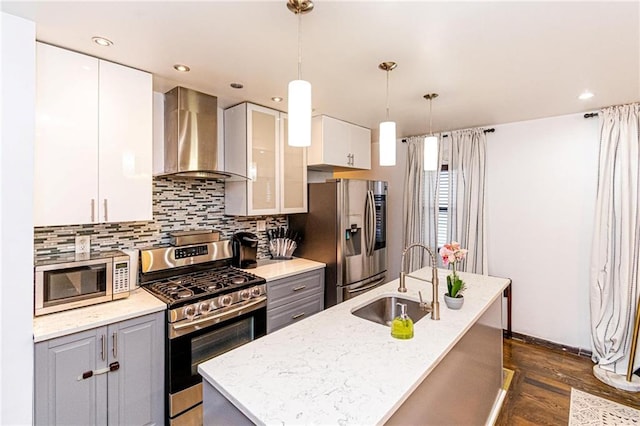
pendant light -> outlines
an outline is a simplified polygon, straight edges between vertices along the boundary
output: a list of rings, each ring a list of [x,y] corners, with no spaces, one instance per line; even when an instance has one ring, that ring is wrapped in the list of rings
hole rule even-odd
[[[297,79],[288,83],[288,145],[298,147],[307,147],[311,145],[311,115],[312,111],[311,102],[311,84],[307,81],[301,79],[301,66],[302,60],[300,36],[301,19],[302,15],[311,11],[314,6],[312,1],[308,0],[288,0],[287,7],[289,10],[298,16],[298,72]]]
[[[394,166],[396,163],[396,123],[389,120],[389,73],[398,66],[396,62],[383,62],[378,67],[382,70],[386,71],[387,75],[386,96],[386,121],[380,123],[379,128],[379,162],[380,166]]]
[[[436,171],[438,166],[438,140],[437,136],[434,136],[432,130],[432,100],[439,96],[437,93],[425,94],[423,97],[429,101],[429,135],[425,137],[424,144],[424,171]]]

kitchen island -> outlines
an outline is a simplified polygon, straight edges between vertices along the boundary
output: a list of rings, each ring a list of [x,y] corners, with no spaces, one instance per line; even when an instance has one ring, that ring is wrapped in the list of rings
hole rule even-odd
[[[440,321],[433,321],[428,314],[415,324],[415,337],[409,340],[398,340],[391,337],[389,327],[354,316],[351,312],[385,295],[397,295],[417,301],[419,290],[426,301],[431,299],[431,285],[408,277],[406,282],[408,293],[397,293],[398,279],[276,332],[201,364],[197,369],[205,380],[203,404],[205,424],[221,423],[246,424],[417,424],[486,424],[498,398],[502,381],[502,365],[501,294],[509,283],[508,279],[461,273],[461,277],[467,284],[464,305],[460,311],[448,310],[443,300],[447,270],[437,270],[440,281]],[[425,268],[412,274],[427,279],[431,277],[431,268]],[[465,406],[463,411],[459,405],[462,399]]]

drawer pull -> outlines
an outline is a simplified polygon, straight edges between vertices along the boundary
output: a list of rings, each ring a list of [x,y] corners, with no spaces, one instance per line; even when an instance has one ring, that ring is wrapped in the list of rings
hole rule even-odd
[[[306,288],[306,285],[303,285],[293,288],[294,293],[296,291],[304,290],[302,289]]]
[[[302,317],[306,314],[303,312],[292,316],[293,321],[294,320]]]

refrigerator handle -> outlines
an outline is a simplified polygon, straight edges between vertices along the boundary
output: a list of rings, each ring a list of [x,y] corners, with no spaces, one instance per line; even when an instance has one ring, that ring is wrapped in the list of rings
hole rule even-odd
[[[368,190],[367,195],[365,213],[365,242],[366,252],[367,256],[372,256],[374,251],[375,243],[375,206],[373,192],[374,191]]]
[[[366,194],[365,202],[364,221],[364,232],[365,254],[366,256],[370,256],[370,246],[369,248],[370,240],[370,195],[369,189]]]

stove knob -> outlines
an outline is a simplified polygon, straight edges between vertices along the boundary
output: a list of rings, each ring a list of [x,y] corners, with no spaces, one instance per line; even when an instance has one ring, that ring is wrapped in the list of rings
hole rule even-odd
[[[229,306],[232,304],[233,300],[232,296],[227,294],[219,297],[219,304],[223,307]]]
[[[240,298],[243,300],[248,300],[252,297],[251,292],[249,289],[245,289],[240,292]]]
[[[213,304],[209,302],[203,302],[199,304],[198,309],[199,313],[202,315],[204,315],[210,313],[214,308]]]
[[[195,305],[188,305],[183,309],[183,313],[186,318],[190,320],[193,320],[196,314],[196,309]]]
[[[261,287],[257,286],[251,289],[251,293],[253,297],[258,297],[262,295],[262,291]]]

